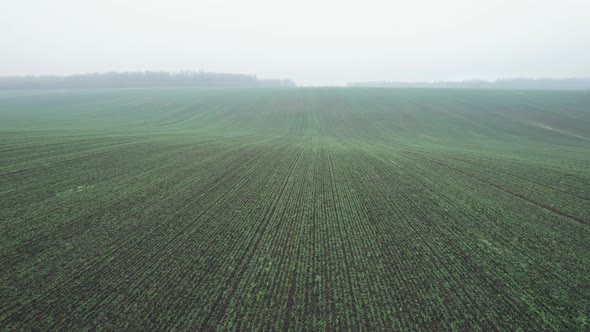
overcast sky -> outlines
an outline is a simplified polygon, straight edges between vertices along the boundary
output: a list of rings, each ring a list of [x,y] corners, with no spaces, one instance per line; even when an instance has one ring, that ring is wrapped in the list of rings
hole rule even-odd
[[[290,1],[270,0],[214,1],[192,0],[14,0],[0,0],[0,76],[34,74],[66,74],[109,71],[162,70],[172,71],[197,70],[254,74],[262,78],[291,78],[301,85],[342,85],[350,81],[385,80],[455,80],[471,78],[492,79],[502,77],[590,77],[590,0],[504,0],[489,1],[467,0],[387,0],[339,1],[305,0]]]

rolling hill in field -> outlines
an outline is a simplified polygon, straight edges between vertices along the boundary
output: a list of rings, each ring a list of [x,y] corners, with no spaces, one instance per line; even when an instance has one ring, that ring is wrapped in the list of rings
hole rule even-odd
[[[284,330],[589,330],[590,321],[590,92],[579,92],[340,88],[254,89],[169,89],[147,89],[0,91],[0,328],[11,330],[38,328],[50,330],[106,329],[123,330],[201,329]]]

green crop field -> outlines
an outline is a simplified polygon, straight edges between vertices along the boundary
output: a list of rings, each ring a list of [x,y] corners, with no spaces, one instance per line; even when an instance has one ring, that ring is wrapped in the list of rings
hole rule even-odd
[[[589,331],[590,327],[590,92],[559,92],[352,88],[241,89],[168,89],[0,91],[0,328],[7,330],[205,330],[461,330]]]

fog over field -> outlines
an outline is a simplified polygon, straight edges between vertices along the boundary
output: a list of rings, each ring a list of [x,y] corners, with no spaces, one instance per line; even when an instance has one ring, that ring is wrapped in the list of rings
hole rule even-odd
[[[0,2],[0,76],[23,75],[71,74],[118,71],[164,71],[199,70],[257,75],[262,78],[289,78],[301,85],[344,85],[348,82],[379,81],[437,81],[518,77],[590,77],[590,2],[583,0],[501,0],[485,1],[459,0],[439,1],[429,0],[407,1],[370,0],[359,2],[329,0],[319,1],[311,0],[289,1],[260,0],[244,1],[179,0],[161,1],[129,0],[123,1],[21,0]]]
[[[409,0],[405,1],[267,0],[237,1],[205,0],[5,0],[0,3],[0,331],[590,331],[590,0]]]

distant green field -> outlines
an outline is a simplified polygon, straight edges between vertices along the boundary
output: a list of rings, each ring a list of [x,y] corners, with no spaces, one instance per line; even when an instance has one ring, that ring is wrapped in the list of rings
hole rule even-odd
[[[334,88],[299,88],[295,89],[154,89],[0,92],[0,329],[8,330],[38,329],[56,331],[87,329],[130,330],[208,330],[213,328],[243,330],[509,330],[590,330],[590,92],[564,92]]]

